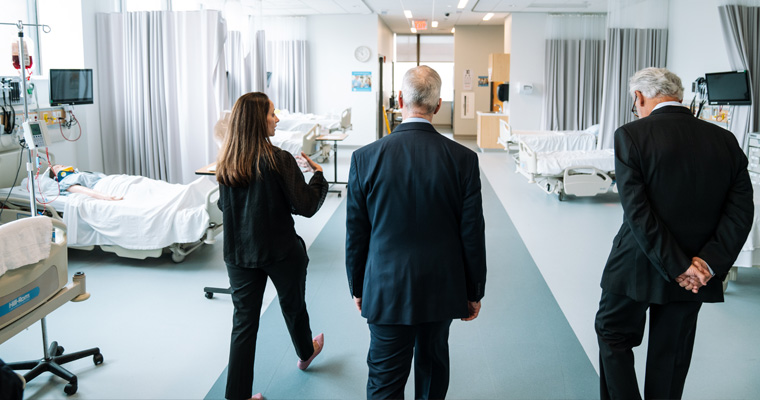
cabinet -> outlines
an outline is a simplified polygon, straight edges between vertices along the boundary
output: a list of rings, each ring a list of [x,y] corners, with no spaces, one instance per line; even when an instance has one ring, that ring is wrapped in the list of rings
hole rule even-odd
[[[509,116],[506,114],[477,112],[477,144],[480,149],[503,149],[503,146],[499,145],[497,141],[499,137],[500,129],[500,120],[509,121]]]
[[[493,53],[489,55],[489,65],[488,63],[489,79],[490,82],[509,82],[510,64],[510,54],[502,53]]]
[[[747,154],[749,163],[748,164],[748,170],[752,184],[755,185],[760,185],[760,133],[750,133],[748,139]]]

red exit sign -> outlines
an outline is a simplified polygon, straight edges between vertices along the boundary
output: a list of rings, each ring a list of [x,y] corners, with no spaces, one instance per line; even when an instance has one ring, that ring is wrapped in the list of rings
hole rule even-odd
[[[426,30],[427,28],[427,21],[425,20],[415,20],[413,21],[414,27],[415,29],[419,31],[422,30]]]

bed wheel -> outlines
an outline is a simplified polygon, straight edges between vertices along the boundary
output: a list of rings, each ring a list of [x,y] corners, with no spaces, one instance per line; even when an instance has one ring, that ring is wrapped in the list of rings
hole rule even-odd
[[[211,292],[205,292],[205,297],[208,299],[212,299],[213,297],[213,293]]]
[[[103,363],[104,359],[104,358],[101,353],[98,353],[93,355],[93,361],[95,365],[99,365]]]
[[[178,263],[184,262],[185,256],[178,253],[175,253],[173,252],[171,257],[173,262]]]
[[[64,388],[64,392],[69,396],[74,394],[77,392],[78,386],[76,383],[68,383]]]
[[[559,201],[564,201],[566,197],[566,194],[562,191],[561,190],[558,194],[558,197]]]

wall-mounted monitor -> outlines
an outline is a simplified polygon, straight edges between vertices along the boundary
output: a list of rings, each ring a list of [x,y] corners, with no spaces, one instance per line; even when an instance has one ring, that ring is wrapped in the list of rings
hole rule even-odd
[[[705,78],[707,89],[708,103],[711,105],[751,105],[751,100],[749,79],[747,71],[733,71],[731,72],[709,73],[705,74]]]
[[[50,100],[51,106],[64,105],[93,104],[93,80],[92,69],[50,69]]]

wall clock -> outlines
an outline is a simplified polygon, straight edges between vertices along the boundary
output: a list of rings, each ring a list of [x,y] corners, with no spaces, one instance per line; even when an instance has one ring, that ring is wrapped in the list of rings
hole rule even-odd
[[[365,46],[360,46],[358,47],[357,47],[354,54],[356,59],[361,62],[366,62],[370,59],[371,55],[371,50],[369,47]]]

